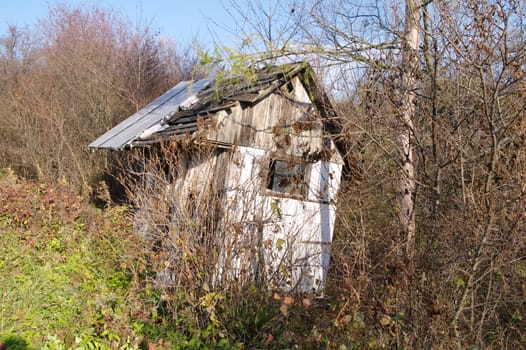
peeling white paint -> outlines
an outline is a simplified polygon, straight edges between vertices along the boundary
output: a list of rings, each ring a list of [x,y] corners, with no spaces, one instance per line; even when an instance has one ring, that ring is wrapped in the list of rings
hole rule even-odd
[[[297,290],[305,292],[320,291],[325,287],[330,256],[330,245],[332,241],[336,213],[335,196],[340,182],[341,165],[322,161],[310,164],[307,198],[291,198],[279,193],[274,193],[266,188],[266,179],[260,175],[266,173],[264,168],[268,163],[268,154],[263,150],[246,147],[237,147],[233,159],[237,160],[236,171],[230,172],[228,180],[228,203],[235,203],[235,207],[230,207],[229,212],[238,213],[234,216],[245,235],[252,235],[247,241],[258,243],[259,247],[242,247],[248,237],[230,237],[232,248],[237,254],[228,272],[221,266],[221,273],[227,273],[231,278],[246,273],[246,268],[259,269],[264,265],[265,271],[252,271],[253,275],[264,273],[271,286],[287,290]],[[257,256],[243,251],[262,248],[262,254]],[[265,261],[252,261],[261,258]]]

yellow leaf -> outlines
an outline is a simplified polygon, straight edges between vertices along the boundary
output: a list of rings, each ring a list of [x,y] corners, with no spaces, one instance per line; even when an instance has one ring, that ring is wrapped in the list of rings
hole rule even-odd
[[[387,315],[385,315],[379,320],[381,321],[379,321],[381,325],[385,327],[386,326],[390,325],[391,323],[391,317]]]
[[[455,282],[455,283],[457,287],[461,287],[465,285],[465,284],[464,280],[460,277],[456,277]]]

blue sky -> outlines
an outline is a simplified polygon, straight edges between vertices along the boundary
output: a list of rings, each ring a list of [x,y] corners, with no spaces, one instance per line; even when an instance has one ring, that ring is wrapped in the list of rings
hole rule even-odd
[[[46,16],[49,6],[65,3],[72,5],[81,4],[95,4],[101,7],[115,10],[135,24],[140,23],[149,23],[152,28],[159,31],[160,35],[173,37],[178,45],[186,46],[192,43],[192,39],[196,38],[202,44],[208,45],[213,40],[209,28],[214,28],[214,30],[225,44],[230,45],[235,41],[232,34],[218,28],[217,24],[232,28],[235,23],[223,6],[229,2],[217,0],[71,0],[67,1],[61,0],[0,0],[0,35],[6,33],[8,25],[27,26],[31,27],[38,19]]]

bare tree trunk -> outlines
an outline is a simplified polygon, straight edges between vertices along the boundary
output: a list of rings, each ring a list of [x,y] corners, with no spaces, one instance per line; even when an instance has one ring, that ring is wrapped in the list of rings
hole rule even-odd
[[[414,136],[414,126],[413,122],[416,112],[416,96],[417,74],[419,63],[418,57],[419,31],[419,26],[421,18],[421,8],[419,0],[406,0],[405,32],[403,38],[403,58],[401,74],[401,104],[400,109],[401,127],[399,133],[400,153],[402,169],[398,187],[398,192],[399,218],[402,230],[406,237],[406,253],[409,260],[414,256],[414,248],[416,224],[415,221],[415,192],[416,188],[415,175],[415,161],[412,140]]]

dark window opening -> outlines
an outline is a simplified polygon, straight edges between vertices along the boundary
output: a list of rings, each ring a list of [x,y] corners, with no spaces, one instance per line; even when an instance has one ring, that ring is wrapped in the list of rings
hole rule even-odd
[[[289,93],[293,93],[294,89],[294,87],[292,81],[289,81],[286,85],[286,91]]]
[[[304,195],[306,190],[306,164],[300,163],[293,163],[281,160],[271,160],[268,182],[267,188],[273,191],[293,195]]]

